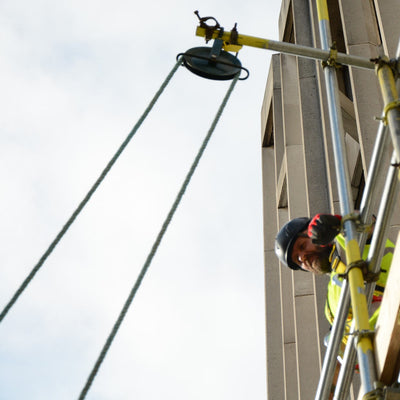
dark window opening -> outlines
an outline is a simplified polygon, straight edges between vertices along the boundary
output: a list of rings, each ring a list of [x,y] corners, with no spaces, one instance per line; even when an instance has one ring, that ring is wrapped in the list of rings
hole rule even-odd
[[[292,4],[290,4],[288,10],[286,24],[283,36],[283,41],[286,42],[291,43],[295,43],[294,36],[293,14],[292,11]]]
[[[361,154],[359,152],[357,159],[356,165],[353,174],[351,182],[352,191],[353,193],[354,209],[359,210],[360,208],[362,198],[364,190],[365,184],[365,179],[362,164]]]
[[[347,53],[347,49],[346,49],[342,24],[339,4],[337,0],[328,0],[328,8],[330,24],[331,36],[334,43],[335,41],[338,52]],[[339,90],[347,96],[351,101],[353,98],[350,80],[349,70],[347,66],[343,66],[337,70],[337,74]]]
[[[264,139],[262,145],[264,147],[269,147],[274,145],[274,139],[273,118],[273,105],[271,101],[271,105],[269,109],[266,126],[265,130]]]

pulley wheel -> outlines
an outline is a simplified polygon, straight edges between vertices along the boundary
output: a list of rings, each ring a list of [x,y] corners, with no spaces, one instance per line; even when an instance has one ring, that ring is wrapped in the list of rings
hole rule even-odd
[[[195,47],[182,54],[183,62],[186,68],[195,74],[205,78],[216,80],[228,80],[233,79],[238,72],[242,69],[240,61],[234,56],[228,52],[221,50],[219,55],[215,58],[211,58],[211,47]]]

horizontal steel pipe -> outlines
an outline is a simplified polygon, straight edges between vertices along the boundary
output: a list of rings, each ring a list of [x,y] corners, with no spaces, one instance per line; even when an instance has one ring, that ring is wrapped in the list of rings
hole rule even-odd
[[[324,50],[306,46],[260,38],[246,35],[238,34],[237,39],[234,44],[242,45],[253,47],[290,54],[323,61],[327,61],[334,54],[329,50]],[[334,57],[336,63],[367,69],[373,70],[375,66],[373,62],[366,58],[337,52]],[[231,44],[231,31],[225,31],[222,35],[222,40]],[[197,27],[196,32],[196,36],[206,37],[206,29],[201,27]],[[219,30],[215,29],[211,37],[213,39],[219,38]]]

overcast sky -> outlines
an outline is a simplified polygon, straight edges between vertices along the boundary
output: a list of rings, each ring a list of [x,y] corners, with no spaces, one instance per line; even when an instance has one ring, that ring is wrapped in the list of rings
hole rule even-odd
[[[6,0],[0,1],[0,130],[1,227],[0,266],[0,305],[2,309],[63,226],[143,112],[152,97],[174,65],[176,54],[206,43],[194,34],[198,19],[193,13],[197,8],[202,16],[213,15],[229,31],[237,21],[239,33],[278,40],[279,0],[232,1],[225,2],[181,0],[142,2],[91,0],[50,1]],[[142,399],[229,400],[266,398],[261,163],[260,114],[271,53],[247,47],[238,54],[242,64],[250,70],[250,79],[239,82],[145,279],[87,397],[98,400]],[[0,326],[0,400],[77,399],[115,321],[230,83],[200,79],[182,67],[97,192]]]

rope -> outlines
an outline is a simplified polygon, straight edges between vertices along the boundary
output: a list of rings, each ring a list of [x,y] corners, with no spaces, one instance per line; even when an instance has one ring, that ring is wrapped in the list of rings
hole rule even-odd
[[[160,231],[157,236],[149,254],[126,301],[112,330],[107,339],[95,364],[79,397],[79,400],[83,400],[88,392],[111,345],[124,319],[136,293],[148,269],[166,231],[180,202],[200,160],[204,152],[214,130],[216,126],[239,77],[238,73],[233,80],[222,102],[207,134],[189,171],[163,224]]]
[[[0,315],[0,324],[5,316],[34,277],[56,246],[75,220],[102,182],[125,148],[128,144],[150,112],[153,107],[173,76],[178,68],[182,63],[181,59],[179,59],[158,90],[140,118],[112,158],[87,194],[81,202],[53,241],[29,274],[15,293]]]

